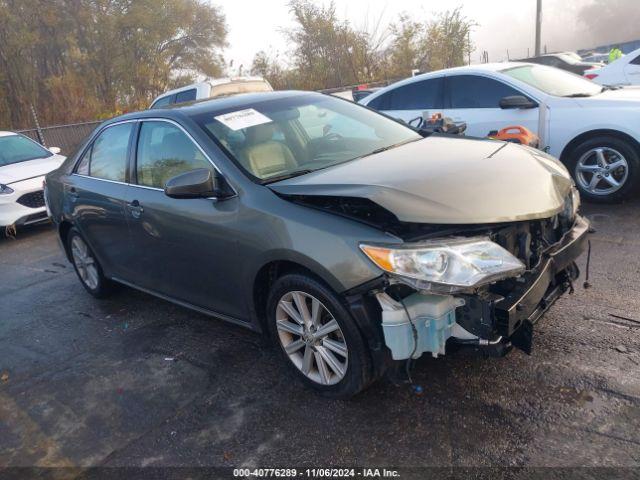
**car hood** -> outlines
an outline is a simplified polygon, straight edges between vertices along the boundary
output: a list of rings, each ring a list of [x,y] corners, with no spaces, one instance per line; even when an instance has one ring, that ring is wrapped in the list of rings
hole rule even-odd
[[[57,168],[62,164],[66,157],[59,155],[53,155],[49,157],[31,160],[0,166],[0,183],[5,184],[9,184],[35,177],[42,176]]]
[[[394,214],[400,221],[423,223],[454,224],[483,224],[551,217],[563,209],[564,201],[572,186],[572,181],[565,167],[556,159],[540,151],[510,143],[470,138],[453,138],[434,135],[427,138],[311,173],[268,185],[273,191],[286,196],[311,196],[352,197],[369,199]]]

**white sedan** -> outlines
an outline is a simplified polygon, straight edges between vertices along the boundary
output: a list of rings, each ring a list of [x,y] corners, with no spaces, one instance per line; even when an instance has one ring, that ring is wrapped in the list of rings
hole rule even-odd
[[[467,122],[467,136],[486,137],[490,131],[513,125],[522,125],[539,135],[541,148],[562,160],[572,174],[583,196],[593,201],[610,202],[622,199],[637,189],[640,176],[640,89],[628,88],[613,89],[601,86],[579,76],[551,67],[525,63],[501,63],[460,67],[423,74],[395,83],[364,98],[360,103],[407,122],[421,116],[425,110],[431,113],[440,112],[456,121]]]
[[[612,86],[619,85],[640,85],[640,48],[605,66],[588,70],[584,74],[585,77],[590,79],[599,84]]]
[[[4,233],[6,228],[15,225],[25,225],[47,220],[47,214],[44,197],[43,186],[44,176],[61,165],[66,158],[58,154],[61,150],[56,147],[47,149],[25,136],[11,132],[0,131],[0,234]]]

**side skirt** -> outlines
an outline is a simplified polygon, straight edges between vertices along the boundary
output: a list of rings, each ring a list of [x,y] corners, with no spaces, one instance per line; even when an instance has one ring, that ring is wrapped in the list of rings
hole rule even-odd
[[[234,317],[209,310],[169,296],[141,287],[129,282],[116,277],[111,277],[111,280],[140,291],[175,304],[194,311],[244,327],[254,331],[259,331],[251,322],[238,319]]]

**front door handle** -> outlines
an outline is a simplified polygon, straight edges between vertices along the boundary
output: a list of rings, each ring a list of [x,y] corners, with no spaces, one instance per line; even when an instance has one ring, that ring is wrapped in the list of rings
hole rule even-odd
[[[143,212],[144,210],[142,206],[140,204],[138,200],[133,200],[133,201],[127,204],[127,206],[131,214],[134,218],[139,218]]]

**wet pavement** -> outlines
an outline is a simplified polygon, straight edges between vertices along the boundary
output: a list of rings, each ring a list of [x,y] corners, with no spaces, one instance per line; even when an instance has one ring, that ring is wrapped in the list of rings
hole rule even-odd
[[[411,375],[424,391],[419,395],[410,386],[385,379],[351,401],[332,401],[317,396],[292,379],[277,355],[256,334],[126,288],[107,300],[95,300],[85,292],[59,249],[51,226],[21,229],[16,240],[0,240],[0,466],[421,466],[640,466],[640,200],[620,206],[586,206],[585,212],[598,230],[592,236],[591,289],[583,290],[581,278],[574,294],[560,299],[537,326],[532,357],[516,351],[504,358],[480,358],[461,355],[419,359]],[[586,255],[578,261],[584,272]]]

